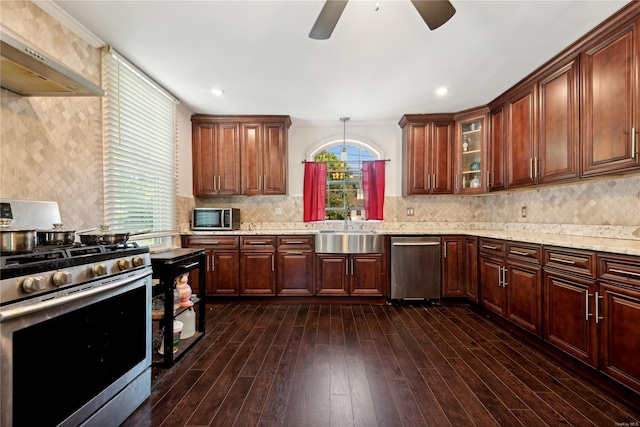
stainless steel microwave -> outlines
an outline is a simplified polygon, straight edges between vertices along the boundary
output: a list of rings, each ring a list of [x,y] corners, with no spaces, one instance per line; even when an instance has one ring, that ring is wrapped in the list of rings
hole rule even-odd
[[[194,208],[192,212],[191,230],[208,230],[212,231],[221,230],[235,230],[240,228],[240,210],[236,208]]]

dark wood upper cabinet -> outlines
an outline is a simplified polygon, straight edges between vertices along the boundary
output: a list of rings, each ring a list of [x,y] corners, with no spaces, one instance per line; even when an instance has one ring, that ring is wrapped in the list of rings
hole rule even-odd
[[[497,191],[506,189],[505,172],[506,167],[505,156],[506,131],[505,118],[506,117],[504,104],[491,110],[489,118],[489,156],[488,181],[487,186],[489,191]]]
[[[609,32],[598,38],[585,48],[580,58],[582,71],[582,176],[591,176],[640,168],[638,156],[638,101],[640,94],[638,77],[640,57],[640,17],[636,16],[622,25],[616,26]]]
[[[454,124],[453,115],[447,114],[445,115],[404,115],[399,123],[402,128],[403,160],[403,195],[440,194],[453,194],[453,154]]]
[[[578,57],[572,59],[554,68],[539,80],[538,150],[535,169],[536,175],[536,182],[540,184],[577,179],[579,175],[579,64]]]
[[[194,195],[199,196],[226,195],[233,195],[240,194],[240,162],[239,125],[235,123],[202,121],[197,119],[193,121],[192,132],[193,184]]]
[[[287,194],[287,131],[291,123],[289,116],[224,116],[194,115],[192,119],[193,137],[193,175],[195,196],[233,195],[264,195]]]
[[[537,147],[535,123],[536,125],[536,86],[532,85],[508,100],[506,104],[507,114],[507,188],[511,189],[528,186],[535,184],[535,175],[537,159],[536,151]]]

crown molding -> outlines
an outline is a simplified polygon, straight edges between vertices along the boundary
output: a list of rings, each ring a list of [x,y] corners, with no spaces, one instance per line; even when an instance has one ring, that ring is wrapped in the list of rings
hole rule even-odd
[[[51,0],[31,0],[33,3],[55,19],[62,25],[71,31],[83,40],[95,48],[101,48],[107,44],[105,42],[95,35]]]

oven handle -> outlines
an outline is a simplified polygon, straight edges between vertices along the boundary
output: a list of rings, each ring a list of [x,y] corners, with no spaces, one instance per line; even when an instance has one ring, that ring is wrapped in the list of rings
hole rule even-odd
[[[20,307],[0,312],[0,323],[47,309],[55,307],[92,296],[107,292],[114,289],[122,287],[139,280],[152,275],[152,271],[150,270],[143,274],[139,274],[102,286],[97,287],[83,292],[78,292],[65,296],[48,300],[25,307]]]

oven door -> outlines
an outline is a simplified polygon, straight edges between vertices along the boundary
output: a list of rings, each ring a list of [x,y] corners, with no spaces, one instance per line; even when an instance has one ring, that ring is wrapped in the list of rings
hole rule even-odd
[[[0,311],[1,376],[0,401],[2,426],[76,426],[82,424],[139,376],[148,371],[151,361],[151,268],[144,269],[111,278],[103,283],[75,293],[22,308],[3,307]]]

